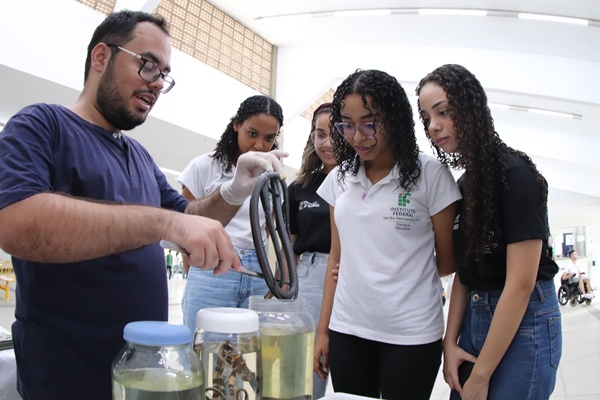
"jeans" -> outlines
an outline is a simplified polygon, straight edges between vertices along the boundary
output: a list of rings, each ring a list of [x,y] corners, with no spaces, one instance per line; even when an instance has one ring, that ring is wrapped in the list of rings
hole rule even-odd
[[[215,277],[212,270],[202,270],[198,268],[190,268],[182,301],[183,319],[184,324],[194,332],[196,328],[196,315],[200,309],[211,307],[225,307],[248,308],[249,297],[256,295],[264,296],[269,290],[264,279],[254,277],[231,271]],[[260,267],[255,249],[236,249],[242,264],[249,269],[260,272]]]
[[[550,280],[537,282],[520,325],[512,341],[490,380],[488,400],[506,399],[533,400],[548,399],[555,387],[557,370],[562,352],[562,336],[561,317],[554,282]],[[458,345],[469,353],[478,356],[482,348],[489,330],[492,318],[502,291],[481,291],[475,290],[470,292],[462,329]],[[452,391],[450,399],[461,399],[456,391]]]
[[[298,296],[306,299],[306,309],[312,317],[315,323],[315,330],[319,322],[323,292],[324,282],[327,270],[327,263],[329,254],[313,252],[304,252],[297,267],[299,286],[299,291]],[[313,399],[319,399],[325,396],[327,384],[327,380],[323,380],[315,373],[313,373]]]

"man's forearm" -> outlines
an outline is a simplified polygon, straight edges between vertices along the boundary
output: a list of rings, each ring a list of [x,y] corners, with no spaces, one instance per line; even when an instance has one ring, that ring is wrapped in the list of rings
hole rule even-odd
[[[232,205],[226,202],[221,195],[219,190],[215,190],[213,193],[206,197],[191,201],[185,211],[188,214],[198,215],[217,220],[222,223],[223,226],[226,226],[241,207],[238,205]]]
[[[0,246],[7,252],[17,257],[33,261],[52,263],[66,263],[92,259],[138,248],[161,240],[163,234],[168,228],[177,213],[154,207],[112,204],[89,201],[52,193],[41,193],[8,206],[0,211]]]

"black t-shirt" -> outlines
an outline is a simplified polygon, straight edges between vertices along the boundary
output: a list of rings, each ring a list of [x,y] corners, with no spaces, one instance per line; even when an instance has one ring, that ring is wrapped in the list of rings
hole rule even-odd
[[[549,231],[547,209],[547,205],[543,200],[542,193],[536,181],[536,177],[524,160],[517,156],[509,155],[506,160],[507,176],[507,188],[503,184],[499,191],[498,201],[500,208],[500,219],[502,226],[502,235],[495,231],[489,232],[492,237],[489,248],[485,248],[482,265],[478,266],[472,257],[466,257],[466,246],[461,216],[466,195],[463,189],[463,176],[457,181],[463,197],[458,206],[458,212],[453,235],[455,257],[460,281],[471,289],[488,290],[502,289],[505,283],[506,275],[506,269],[507,245],[513,243],[534,239],[541,239],[543,243],[538,271],[537,280],[551,280],[558,271],[558,265],[552,260],[548,245]]]
[[[297,236],[294,246],[294,253],[301,254],[307,251],[314,252],[329,253],[331,242],[331,229],[329,211],[329,204],[322,199],[316,192],[326,177],[325,173],[319,173],[318,178],[306,187],[303,187],[294,181],[288,188],[290,220],[290,232]]]

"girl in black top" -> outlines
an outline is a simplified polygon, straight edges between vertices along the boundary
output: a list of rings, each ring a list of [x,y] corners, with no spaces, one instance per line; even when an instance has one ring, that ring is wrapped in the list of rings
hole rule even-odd
[[[483,87],[473,74],[460,65],[445,65],[436,69],[421,80],[416,89],[421,120],[439,160],[448,165],[465,171],[458,182],[464,199],[460,202],[454,229],[454,251],[458,272],[453,285],[446,334],[444,338],[444,378],[453,390],[450,398],[475,399],[547,399],[553,391],[562,344],[561,321],[553,279],[558,270],[547,245],[549,234],[547,218],[547,183],[528,156],[507,146],[496,133]],[[469,363],[474,363],[470,376],[459,380],[459,376]]]
[[[297,178],[289,187],[290,230],[298,263],[299,297],[306,299],[306,307],[312,316],[317,327],[319,321],[324,282],[331,241],[331,232],[329,206],[316,192],[328,173],[337,165],[333,152],[333,145],[330,135],[329,118],[331,114],[331,103],[324,103],[314,111],[311,126],[311,132],[303,153],[303,161]],[[326,382],[314,372],[313,377],[313,399],[318,399],[324,397],[326,388]]]

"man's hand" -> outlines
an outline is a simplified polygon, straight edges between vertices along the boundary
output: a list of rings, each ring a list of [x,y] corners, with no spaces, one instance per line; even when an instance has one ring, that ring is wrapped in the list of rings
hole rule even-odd
[[[238,158],[236,169],[233,179],[223,184],[220,189],[221,195],[226,202],[232,205],[241,205],[252,192],[259,177],[265,172],[281,172],[283,167],[280,161],[281,158],[288,156],[288,153],[282,150],[274,150],[268,153],[251,151],[243,154]]]
[[[179,245],[189,254],[183,256],[188,265],[193,265],[205,270],[213,269],[216,276],[227,272],[232,267],[237,270],[241,270],[241,263],[233,246],[230,239],[221,223],[215,220],[203,217],[178,213],[170,227],[165,233],[163,239]]]

